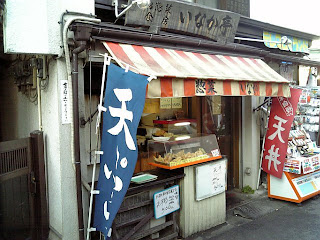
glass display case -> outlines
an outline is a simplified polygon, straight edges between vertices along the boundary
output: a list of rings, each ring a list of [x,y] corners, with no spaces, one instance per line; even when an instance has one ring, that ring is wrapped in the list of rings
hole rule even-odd
[[[215,134],[205,135],[191,137],[186,135],[184,138],[180,137],[171,137],[170,140],[163,141],[153,140],[148,141],[148,157],[152,160],[150,164],[154,166],[160,167],[168,169],[173,169],[187,166],[195,164],[209,161],[221,158],[221,155]]]

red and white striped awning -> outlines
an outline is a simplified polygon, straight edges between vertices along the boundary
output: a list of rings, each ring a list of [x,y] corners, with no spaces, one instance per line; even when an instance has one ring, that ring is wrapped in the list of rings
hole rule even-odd
[[[130,70],[140,74],[157,76],[157,80],[152,80],[148,85],[147,98],[201,96],[214,95],[237,96],[279,96],[290,97],[289,81],[284,78],[276,72],[260,59],[219,55],[205,54],[168,49],[148,47],[134,45],[103,42],[108,51],[121,67],[125,69],[127,65],[133,66]]]

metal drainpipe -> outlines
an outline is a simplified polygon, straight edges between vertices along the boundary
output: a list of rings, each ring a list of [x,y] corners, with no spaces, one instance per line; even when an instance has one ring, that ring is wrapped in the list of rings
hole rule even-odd
[[[79,123],[80,119],[79,118],[79,113],[78,90],[78,54],[86,49],[86,42],[81,40],[80,46],[74,49],[72,53],[73,53],[72,60],[72,80],[73,102],[73,112],[74,134],[74,154],[76,174],[76,178],[77,200],[78,217],[79,237],[80,240],[84,240],[84,232],[83,211],[82,194],[81,175],[81,171],[80,148],[80,144]]]

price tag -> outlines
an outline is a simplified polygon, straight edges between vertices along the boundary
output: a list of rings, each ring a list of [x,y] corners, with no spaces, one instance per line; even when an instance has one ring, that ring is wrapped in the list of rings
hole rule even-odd
[[[217,157],[221,155],[220,154],[219,149],[215,149],[211,151],[213,157]]]

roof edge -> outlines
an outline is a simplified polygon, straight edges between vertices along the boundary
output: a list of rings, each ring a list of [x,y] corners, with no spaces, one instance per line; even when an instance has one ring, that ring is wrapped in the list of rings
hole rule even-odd
[[[315,40],[320,38],[320,36],[313,34],[300,31],[279,26],[253,19],[248,17],[242,16],[240,17],[239,26],[240,24],[247,25],[253,27],[259,28],[263,30],[267,30],[273,32],[300,38],[308,40]]]

